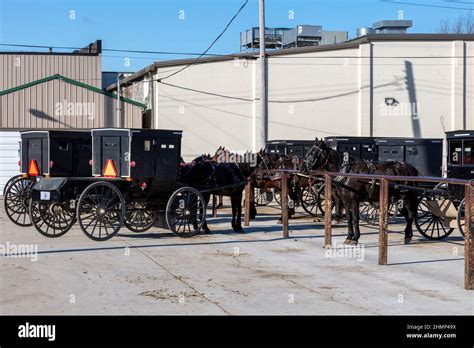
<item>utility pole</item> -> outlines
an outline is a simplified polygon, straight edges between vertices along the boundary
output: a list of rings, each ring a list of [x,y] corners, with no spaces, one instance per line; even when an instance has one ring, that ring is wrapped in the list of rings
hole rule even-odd
[[[121,114],[121,104],[120,100],[121,96],[121,92],[120,81],[123,75],[120,72],[117,76],[117,100],[116,117],[115,128],[120,128]]]
[[[261,80],[260,88],[261,114],[260,125],[256,128],[260,130],[256,135],[256,150],[263,148],[265,148],[268,134],[267,135],[268,115],[268,102],[267,98],[268,94],[267,89],[267,69],[265,47],[265,0],[259,0],[259,14],[260,18],[259,23],[259,44],[260,52],[259,56],[260,60]]]

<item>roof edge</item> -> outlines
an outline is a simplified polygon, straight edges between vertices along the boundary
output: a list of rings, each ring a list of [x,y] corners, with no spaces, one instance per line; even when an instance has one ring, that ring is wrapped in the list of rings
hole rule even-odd
[[[421,34],[371,34],[353,39],[340,43],[336,44],[315,46],[297,47],[285,49],[269,51],[266,53],[268,57],[286,55],[319,52],[359,48],[360,44],[366,44],[371,42],[384,41],[474,41],[474,34]],[[194,58],[186,59],[159,61],[152,64],[145,68],[140,70],[128,77],[121,80],[121,84],[125,85],[130,84],[151,72],[155,71],[159,68],[186,65],[192,63],[199,64],[232,60],[236,58],[247,59],[257,59],[259,54],[243,53],[237,54],[202,58],[198,61]],[[116,83],[106,87],[106,91],[112,91],[117,89]]]

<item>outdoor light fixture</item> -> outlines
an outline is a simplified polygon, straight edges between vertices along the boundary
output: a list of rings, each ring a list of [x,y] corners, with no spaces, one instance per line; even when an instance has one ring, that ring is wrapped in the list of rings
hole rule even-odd
[[[395,106],[399,104],[399,103],[396,99],[392,97],[387,97],[389,98],[385,98],[385,104],[389,106]]]

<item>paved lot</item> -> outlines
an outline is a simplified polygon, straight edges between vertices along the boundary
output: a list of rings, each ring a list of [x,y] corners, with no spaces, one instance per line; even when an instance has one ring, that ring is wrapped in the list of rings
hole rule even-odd
[[[361,314],[474,314],[474,293],[463,289],[463,240],[456,231],[447,242],[439,243],[427,242],[417,235],[412,245],[402,245],[403,225],[391,225],[388,266],[377,266],[377,227],[363,226],[362,248],[354,250],[363,253],[358,255],[337,255],[336,250],[330,255],[323,247],[323,226],[308,218],[299,218],[291,221],[291,239],[281,239],[281,226],[275,224],[278,211],[274,208],[259,209],[260,215],[244,235],[231,234],[228,210],[220,210],[218,218],[209,220],[213,234],[186,239],[175,238],[167,231],[155,228],[143,234],[135,234],[125,230],[110,241],[100,243],[91,241],[76,226],[62,238],[46,239],[32,228],[20,228],[12,224],[5,215],[2,204],[0,215],[0,245],[36,244],[39,252],[36,261],[26,258],[1,257],[0,302],[0,314]],[[345,238],[345,228],[342,224],[334,229],[334,241],[341,244]]]

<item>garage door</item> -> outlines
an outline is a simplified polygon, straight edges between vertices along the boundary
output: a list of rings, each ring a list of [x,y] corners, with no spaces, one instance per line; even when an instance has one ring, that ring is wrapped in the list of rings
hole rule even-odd
[[[2,131],[0,134],[0,195],[2,195],[4,186],[11,177],[15,175],[20,174],[18,165],[20,150],[20,136],[19,132]]]

